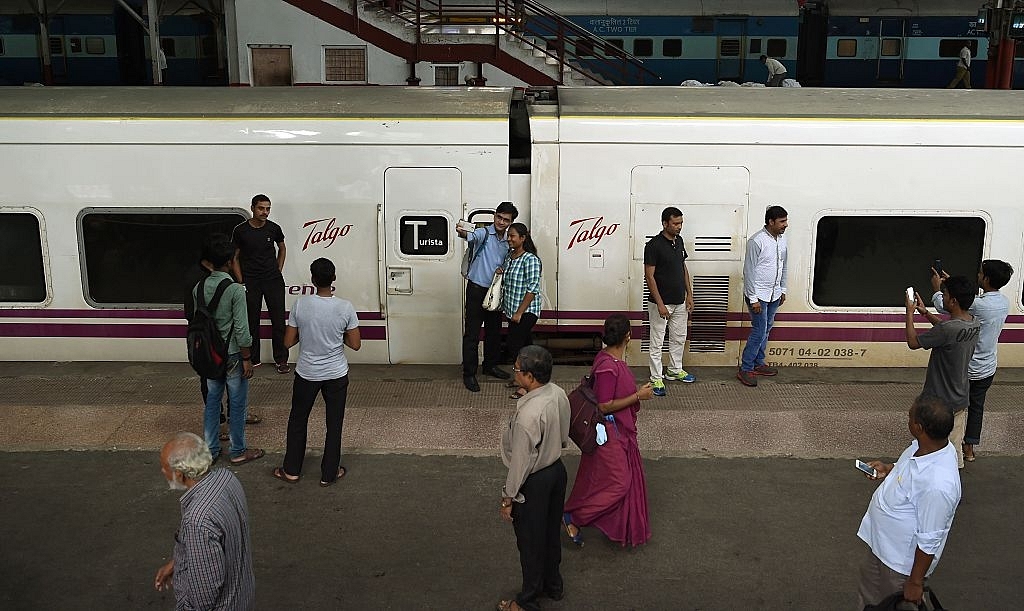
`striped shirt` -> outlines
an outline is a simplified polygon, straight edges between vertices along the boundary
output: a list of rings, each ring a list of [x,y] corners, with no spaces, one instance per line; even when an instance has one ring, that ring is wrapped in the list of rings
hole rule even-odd
[[[215,469],[183,494],[180,500],[182,516],[181,524],[175,536],[173,585],[177,611],[206,610],[246,610],[254,608],[254,580],[246,498],[240,482],[232,473],[225,469]]]
[[[465,239],[475,247],[483,245],[482,249],[477,253],[473,259],[468,272],[468,280],[479,286],[487,287],[491,285],[495,271],[502,263],[508,252],[507,232],[499,238],[496,233],[495,225],[491,224],[484,228],[480,228],[468,234]]]
[[[507,317],[511,319],[521,304],[527,293],[534,293],[534,298],[524,313],[532,313],[539,318],[541,311],[540,286],[542,266],[540,259],[529,251],[516,258],[512,258],[510,251],[503,264],[504,276],[502,283],[502,310]]]

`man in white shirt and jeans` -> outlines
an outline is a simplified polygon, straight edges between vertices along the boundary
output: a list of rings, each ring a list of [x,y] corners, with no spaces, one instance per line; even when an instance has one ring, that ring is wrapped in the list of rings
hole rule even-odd
[[[860,566],[859,599],[856,609],[861,610],[867,605],[875,605],[895,592],[902,590],[904,599],[919,604],[922,599],[925,579],[932,573],[943,551],[961,495],[961,486],[955,450],[948,437],[953,427],[953,416],[948,407],[935,397],[923,395],[916,399],[909,411],[908,428],[914,440],[894,465],[875,460],[869,463],[877,472],[868,479],[883,481],[874,493],[858,530],[858,537],[869,545],[869,552]]]
[[[946,88],[954,88],[962,81],[965,89],[972,89],[971,84],[970,67],[972,55],[969,43],[966,40],[960,52],[955,75],[953,79]]]
[[[768,74],[768,78],[766,82],[766,87],[783,87],[783,82],[787,77],[787,70],[783,64],[776,59],[761,55],[760,60],[766,67]]]
[[[776,312],[786,300],[786,288],[788,248],[784,233],[788,226],[788,214],[782,206],[774,205],[766,209],[764,227],[748,239],[743,271],[743,292],[751,317],[751,330],[742,354],[741,365],[736,377],[746,386],[757,386],[757,376],[775,376],[778,370],[765,364],[765,350]]]

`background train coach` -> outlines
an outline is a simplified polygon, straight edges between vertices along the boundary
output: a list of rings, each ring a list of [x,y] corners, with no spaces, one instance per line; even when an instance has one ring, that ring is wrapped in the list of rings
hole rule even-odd
[[[248,217],[251,194],[267,193],[287,238],[287,305],[311,291],[308,263],[325,255],[338,265],[337,290],[356,305],[366,342],[354,361],[382,363],[459,363],[463,292],[460,264],[464,247],[453,228],[460,217],[487,224],[498,201],[512,200],[532,232],[544,264],[544,307],[536,339],[571,356],[597,349],[600,324],[610,312],[625,312],[635,323],[630,359],[639,364],[646,334],[643,244],[660,230],[660,211],[669,204],[683,209],[696,304],[686,363],[735,366],[746,331],[741,277],[745,238],[762,226],[765,207],[781,203],[790,213],[789,293],[769,346],[769,361],[786,366],[905,366],[922,364],[928,355],[907,350],[904,341],[902,295],[909,284],[927,296],[929,265],[939,257],[949,272],[974,277],[982,258],[1000,258],[1021,269],[1024,225],[1015,202],[1017,168],[1024,164],[1024,119],[1018,92],[778,89],[562,88],[548,90],[389,88],[330,89],[0,89],[0,346],[1,358],[15,360],[184,360],[181,276],[198,258],[200,240],[209,231],[226,231]],[[1013,305],[1000,347],[1003,364],[1024,366],[1024,312],[1020,272],[1004,290]]]

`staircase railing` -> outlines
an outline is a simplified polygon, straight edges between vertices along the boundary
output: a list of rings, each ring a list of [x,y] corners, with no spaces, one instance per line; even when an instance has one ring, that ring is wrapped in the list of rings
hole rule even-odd
[[[404,21],[415,29],[415,45],[420,46],[425,28],[430,28],[438,33],[469,33],[493,35],[496,49],[502,36],[508,36],[520,40],[524,46],[534,49],[556,60],[560,75],[564,74],[566,64],[598,82],[610,81],[614,84],[641,84],[647,81],[661,81],[660,76],[648,68],[641,59],[586,29],[535,0],[494,0],[490,3],[447,2],[443,0],[376,0],[376,4],[394,14],[395,18]]]

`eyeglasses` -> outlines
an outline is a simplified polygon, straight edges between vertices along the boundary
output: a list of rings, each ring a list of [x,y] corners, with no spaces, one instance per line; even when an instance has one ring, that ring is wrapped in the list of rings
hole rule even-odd
[[[494,220],[495,218],[495,222],[501,221],[501,222],[506,224],[510,224],[512,223],[514,219],[505,216],[495,215]]]
[[[512,370],[515,373],[523,373],[525,372],[521,369],[513,367]]]

